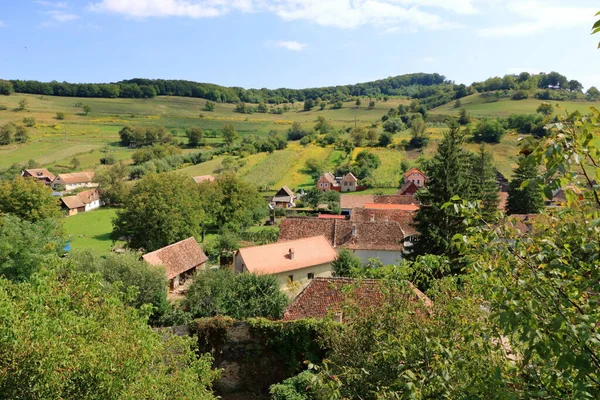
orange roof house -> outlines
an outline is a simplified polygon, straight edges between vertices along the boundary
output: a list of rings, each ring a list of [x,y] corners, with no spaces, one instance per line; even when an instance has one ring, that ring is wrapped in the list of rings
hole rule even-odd
[[[359,280],[347,278],[315,278],[294,300],[286,309],[283,320],[293,320],[309,318],[323,319],[329,316],[338,322],[344,322],[344,306],[349,303],[358,306],[360,313],[375,313],[384,304],[385,298],[381,281],[372,279]],[[420,302],[427,307],[431,307],[432,303],[428,297],[407,281],[410,289],[414,294],[410,300],[416,302]]]
[[[67,210],[67,215],[70,216],[83,212],[94,210],[102,206],[99,190],[95,189],[84,191],[71,196],[66,196],[59,198],[63,206],[63,209]]]
[[[52,182],[51,186],[53,189],[57,189],[60,187],[64,187],[66,191],[70,191],[76,189],[86,187],[94,187],[99,185],[93,182],[95,176],[95,172],[73,172],[75,173],[61,174],[57,175]]]
[[[152,252],[146,254],[142,257],[147,263],[157,266],[164,266],[166,271],[166,277],[170,282],[170,288],[175,290],[189,276],[198,269],[205,269],[205,265],[208,258],[198,244],[194,236],[190,238],[180,241]]]
[[[198,184],[206,181],[211,182],[215,181],[216,178],[214,176],[210,175],[203,175],[199,176],[195,176],[192,178],[196,184],[197,182]]]
[[[414,218],[416,214],[414,211],[379,209],[371,209],[363,208],[353,210],[350,220],[356,222],[381,222],[396,221],[400,226],[405,238],[405,247],[407,243],[406,240],[419,234],[414,226]]]
[[[37,179],[49,186],[55,178],[55,175],[50,172],[44,168],[38,168],[36,169],[27,169],[22,171],[21,175],[25,178],[30,177]]]
[[[416,168],[411,168],[405,172],[404,175],[404,182],[412,182],[414,183],[420,188],[424,186],[428,178],[427,177],[420,169]]]
[[[315,277],[331,277],[332,270],[331,263],[337,258],[337,253],[324,236],[311,236],[285,242],[279,242],[270,244],[239,249],[235,258],[235,270],[240,273],[245,272],[257,274],[272,274],[277,276],[282,287],[286,286],[290,282],[298,282],[306,284]]]

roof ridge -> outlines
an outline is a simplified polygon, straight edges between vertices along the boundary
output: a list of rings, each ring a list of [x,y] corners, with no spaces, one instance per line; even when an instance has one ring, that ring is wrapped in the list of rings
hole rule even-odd
[[[240,248],[238,251],[257,248],[264,248],[270,246],[280,246],[284,244],[287,245],[285,246],[292,244],[294,242],[299,242],[306,241],[321,237],[327,241],[328,242],[326,237],[323,235],[316,235],[314,236],[306,237],[298,239],[289,240],[280,242],[280,241],[275,242],[262,245],[251,246],[247,247]],[[316,220],[319,218],[312,218]]]
[[[145,254],[142,256],[145,256],[157,253],[166,249],[174,246],[180,243],[193,239],[195,240],[195,236],[191,236],[187,238],[171,244],[161,248]]]

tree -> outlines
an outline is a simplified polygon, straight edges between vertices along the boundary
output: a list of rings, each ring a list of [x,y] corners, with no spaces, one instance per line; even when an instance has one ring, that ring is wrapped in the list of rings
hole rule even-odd
[[[553,106],[548,102],[544,102],[540,104],[540,105],[536,110],[536,112],[541,114],[544,115],[551,115],[553,112]]]
[[[55,118],[58,120],[64,120],[65,118],[65,113],[63,112],[56,112],[56,114]]]
[[[190,147],[197,147],[205,144],[204,135],[205,137],[204,132],[201,128],[197,127],[191,127],[193,128],[188,128],[186,132],[186,135],[188,139],[188,143]]]
[[[314,103],[312,99],[306,99],[304,103],[303,111],[311,111],[314,106]]]
[[[462,107],[462,103],[460,99],[456,99],[455,103],[454,104],[453,108],[460,108]]]
[[[29,135],[27,129],[22,125],[16,125],[15,128],[15,132],[14,139],[16,143],[26,143],[29,139]]]
[[[576,80],[570,80],[568,83],[567,87],[569,91],[581,93],[583,90],[583,85],[579,82]]]
[[[155,332],[147,324],[148,310],[139,310],[123,305],[122,298],[126,296],[117,290],[109,290],[97,275],[84,274],[53,261],[48,263],[50,267],[25,283],[13,283],[0,279],[0,318],[4,323],[4,334],[0,336],[0,348],[4,349],[0,363],[0,392],[7,398],[30,398],[99,399],[103,398],[154,399],[169,397],[207,400],[212,399],[211,382],[220,375],[211,369],[212,357],[208,355],[197,356],[194,352],[191,338],[177,337],[165,332]]]
[[[322,116],[320,114],[317,118],[317,122],[314,127],[315,131],[321,134],[327,134],[332,128],[331,124]]]
[[[95,179],[99,184],[99,188],[101,192],[102,199],[105,203],[113,205],[121,205],[125,202],[130,191],[130,186],[126,184],[125,180],[129,176],[130,168],[124,161],[121,161],[107,168],[101,169],[95,174]]]
[[[464,148],[464,134],[457,125],[451,125],[450,130],[444,134],[443,140],[439,143],[437,153],[425,165],[424,171],[428,178],[427,185],[415,195],[422,204],[415,217],[416,229],[421,235],[414,247],[416,254],[433,254],[453,256],[458,253],[453,241],[454,234],[463,233],[466,228],[462,223],[462,217],[456,213],[452,207],[443,206],[457,196],[463,199],[472,199],[472,192],[470,174],[470,155]]]
[[[343,102],[340,100],[337,101],[333,104],[332,109],[339,109],[343,108]]]
[[[384,132],[380,135],[379,139],[378,146],[382,147],[386,147],[391,144],[393,143],[393,141],[392,134],[388,132]]]
[[[265,103],[264,102],[260,102],[257,107],[257,112],[262,113],[267,113],[268,111],[268,109]]]
[[[222,315],[240,319],[259,317],[263,317],[271,319],[278,319],[283,316],[283,312],[287,304],[287,298],[280,290],[280,285],[275,275],[257,275],[246,273],[238,274],[227,268],[214,271],[203,271],[199,272],[190,287],[182,306],[196,318]]]
[[[72,169],[77,169],[81,166],[81,162],[77,157],[73,157],[73,158],[70,163]]]
[[[57,198],[52,196],[52,190],[44,184],[33,178],[25,178],[19,177],[13,180],[6,180],[0,183],[0,213],[11,214],[31,222],[35,222],[49,218],[56,218],[60,217],[59,207]]]
[[[360,107],[361,103],[360,97],[357,97],[356,101],[355,103],[356,107]]]
[[[208,99],[205,103],[203,110],[206,111],[211,112],[215,110],[215,103],[209,100]]]
[[[323,160],[321,160],[314,158],[310,158],[306,161],[305,166],[306,172],[311,176],[314,181],[318,180],[325,168],[325,166]]]
[[[231,145],[237,140],[239,136],[237,132],[232,124],[227,124],[222,128],[222,132],[223,138],[226,144],[230,146]]]
[[[586,92],[586,99],[589,101],[595,101],[599,99],[600,99],[600,90],[598,90],[595,86],[591,86]]]
[[[496,178],[496,171],[493,165],[492,155],[486,150],[485,145],[482,144],[479,149],[479,152],[473,156],[471,163],[472,189],[475,197],[481,201],[482,215],[487,222],[492,221],[498,209],[499,199],[498,193],[499,187]]]
[[[521,157],[518,165],[513,174],[513,178],[509,184],[508,194],[507,211],[508,214],[523,214],[538,213],[544,206],[544,202],[541,189],[532,180],[536,179],[538,175],[538,168],[532,158],[525,157]]]
[[[86,104],[86,105],[82,106],[84,107],[82,108],[86,116],[87,115],[88,115],[91,110],[92,110],[90,106]]]
[[[463,126],[469,124],[471,120],[471,118],[466,109],[462,108],[461,108],[458,120],[458,123]]]
[[[503,126],[495,119],[485,119],[479,123],[473,132],[473,136],[476,142],[499,143],[501,139],[505,134],[505,130]]]
[[[145,175],[132,189],[123,209],[119,210],[113,224],[113,231],[111,235],[114,241],[124,237],[131,249],[143,249],[148,252],[161,248],[199,233],[201,223],[204,217],[204,213],[200,205],[197,186],[189,177],[178,174],[152,174]]]
[[[291,141],[300,140],[309,134],[309,132],[305,131],[302,127],[300,123],[297,121],[295,121],[287,132],[287,139]]]
[[[15,124],[11,123],[8,123],[0,127],[0,145],[7,145],[11,144],[14,140],[14,136],[15,134],[16,128]]]
[[[28,127],[34,127],[36,124],[36,118],[34,117],[24,117],[23,120],[23,124]]]
[[[0,217],[0,263],[0,275],[7,279],[14,281],[26,281],[36,272],[45,266],[51,258],[61,255],[66,244],[62,234],[62,228],[56,218],[40,219],[33,222],[22,219],[12,213]]]
[[[337,258],[332,262],[332,267],[334,275],[340,277],[350,277],[352,274],[352,270],[355,269],[360,268],[362,265],[360,258],[357,257],[348,250],[344,249],[341,249],[338,254]]]
[[[18,104],[19,104],[19,110],[23,111],[27,109],[29,103],[27,99],[25,98],[24,98],[20,100]]]
[[[411,120],[411,124],[410,128],[411,134],[411,139],[409,143],[411,147],[416,148],[420,148],[425,147],[428,143],[429,139],[426,135],[426,124],[422,117],[417,113],[418,117]]]
[[[362,147],[366,138],[367,138],[367,129],[364,127],[354,127],[350,133],[350,136],[355,147]]]
[[[11,82],[9,81],[4,80],[0,80],[0,95],[11,95],[13,92],[14,94],[14,88]]]
[[[376,104],[375,100],[370,100],[369,102],[368,109],[374,109]]]
[[[406,129],[406,125],[404,123],[401,118],[391,118],[384,122],[382,126],[384,131],[393,134],[402,131]]]
[[[371,146],[373,146],[377,144],[378,143],[379,135],[379,134],[376,129],[372,128],[368,129],[366,137],[366,138]]]

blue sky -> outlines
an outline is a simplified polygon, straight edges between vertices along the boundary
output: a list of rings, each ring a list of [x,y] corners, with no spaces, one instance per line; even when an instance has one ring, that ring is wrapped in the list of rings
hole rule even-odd
[[[600,36],[589,36],[599,2],[590,0],[262,0],[0,0],[0,78],[50,80],[77,82],[108,82],[137,77],[193,80],[241,87],[298,88],[362,82],[412,72],[438,72],[459,83],[468,83],[507,73],[550,71],[555,70],[580,81],[587,87],[600,84],[600,50],[596,49]]]

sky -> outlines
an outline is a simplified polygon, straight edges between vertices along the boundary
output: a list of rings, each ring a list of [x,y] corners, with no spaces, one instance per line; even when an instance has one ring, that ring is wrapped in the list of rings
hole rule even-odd
[[[111,82],[134,78],[182,79],[249,88],[303,88],[358,83],[413,72],[437,72],[456,82],[466,84],[509,73],[557,71],[588,86],[600,86],[600,35],[591,36],[590,31],[600,4],[594,0],[173,0],[0,0],[0,78],[79,82]]]

